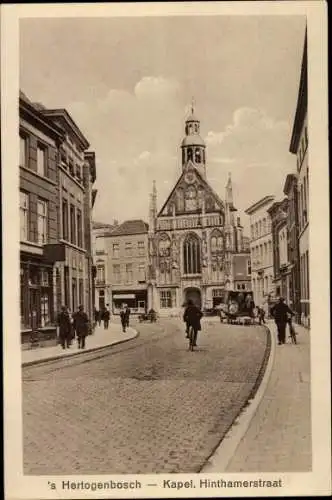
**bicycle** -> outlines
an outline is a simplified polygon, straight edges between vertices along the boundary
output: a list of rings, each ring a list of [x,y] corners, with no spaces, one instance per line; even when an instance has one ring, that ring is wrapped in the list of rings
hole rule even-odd
[[[192,351],[194,350],[195,340],[195,332],[193,327],[191,326],[190,325],[188,334],[189,340],[189,350]]]
[[[289,325],[290,337],[293,344],[297,344],[296,336],[296,332],[294,328],[291,320],[289,320]]]

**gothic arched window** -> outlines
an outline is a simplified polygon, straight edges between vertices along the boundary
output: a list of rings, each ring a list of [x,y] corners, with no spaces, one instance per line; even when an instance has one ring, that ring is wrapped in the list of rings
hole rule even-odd
[[[188,148],[187,154],[187,158],[188,162],[190,159],[192,162],[193,158],[193,152],[192,148]]]
[[[224,248],[224,242],[222,234],[218,231],[217,231],[213,233],[211,237],[211,253],[214,254],[218,252],[221,252]]]
[[[183,262],[184,274],[201,274],[201,246],[200,239],[194,234],[189,234],[186,238],[183,245]]]
[[[186,189],[185,196],[185,207],[187,211],[192,211],[197,210],[197,194],[196,190],[194,186],[190,186]]]
[[[201,163],[201,152],[199,148],[196,148],[195,153],[195,162],[197,163]]]

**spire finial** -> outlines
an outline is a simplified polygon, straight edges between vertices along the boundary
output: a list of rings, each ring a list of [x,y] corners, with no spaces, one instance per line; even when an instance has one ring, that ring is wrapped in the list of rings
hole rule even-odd
[[[191,106],[191,111],[193,115],[194,113],[195,101],[193,95],[192,97]]]

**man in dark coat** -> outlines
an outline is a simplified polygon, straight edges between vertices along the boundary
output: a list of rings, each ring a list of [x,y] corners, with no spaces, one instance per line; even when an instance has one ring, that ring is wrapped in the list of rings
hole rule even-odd
[[[58,316],[59,334],[61,345],[63,349],[68,348],[70,347],[71,339],[71,325],[70,316],[65,306],[62,306],[61,311]]]
[[[188,332],[190,327],[192,327],[194,332],[194,346],[198,345],[197,344],[197,335],[199,330],[200,332],[201,328],[201,324],[200,320],[203,315],[199,308],[193,304],[192,300],[188,300],[187,306],[184,313],[183,320],[186,324],[188,328]]]
[[[120,310],[120,318],[123,332],[125,333],[126,332],[127,320],[127,310],[125,305],[123,303]]]
[[[278,302],[271,308],[271,314],[274,319],[277,326],[278,334],[278,344],[280,345],[285,344],[286,326],[289,319],[289,315],[294,316],[295,314],[288,306],[284,301],[284,297],[280,297]]]
[[[125,319],[126,327],[129,327],[129,322],[131,311],[127,304],[126,306]]]
[[[85,347],[85,339],[88,334],[88,326],[89,322],[88,317],[84,310],[83,306],[79,306],[79,310],[74,315],[74,327],[76,332],[78,343],[78,348],[80,348],[84,349]]]
[[[104,325],[104,329],[108,329],[110,317],[110,313],[108,309],[106,307],[103,312],[103,319]]]

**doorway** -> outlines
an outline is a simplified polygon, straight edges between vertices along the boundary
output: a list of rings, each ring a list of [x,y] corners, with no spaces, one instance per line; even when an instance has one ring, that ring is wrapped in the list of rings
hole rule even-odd
[[[196,288],[187,288],[184,292],[184,302],[186,303],[190,300],[192,301],[194,305],[196,305],[199,309],[202,306],[201,293],[200,289]]]

